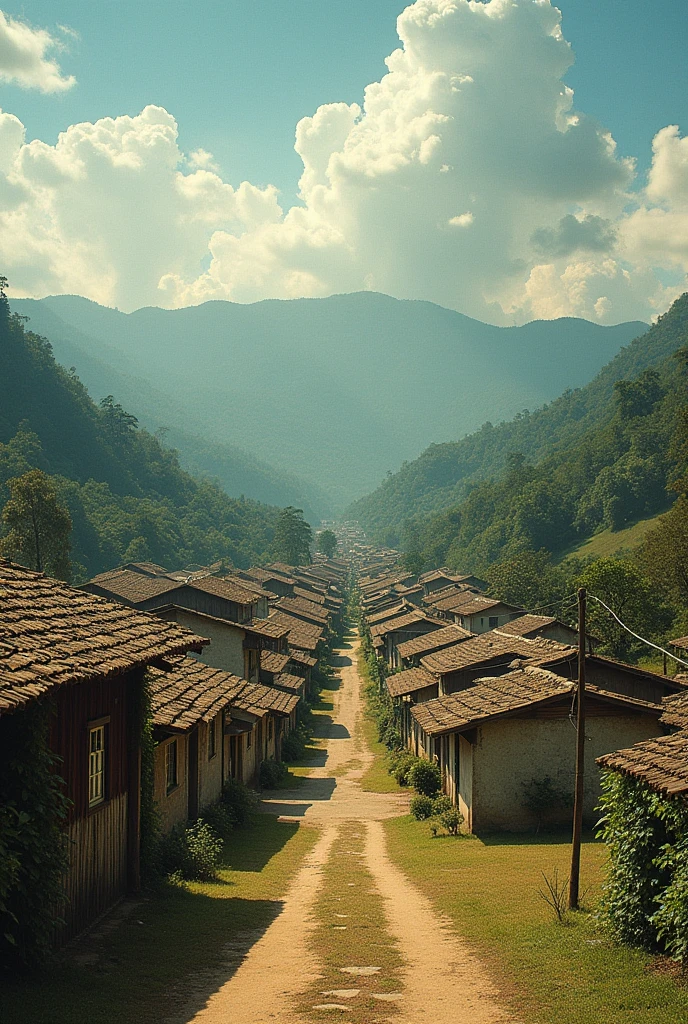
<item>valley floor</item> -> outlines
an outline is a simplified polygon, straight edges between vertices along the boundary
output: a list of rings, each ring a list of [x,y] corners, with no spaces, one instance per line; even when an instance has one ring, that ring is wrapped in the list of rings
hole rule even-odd
[[[537,895],[542,870],[565,869],[568,847],[562,837],[431,837],[427,822],[416,823],[407,815],[408,795],[402,790],[371,793],[375,754],[367,741],[354,637],[338,650],[339,686],[320,704],[318,749],[307,773],[294,789],[266,793],[257,825],[230,834],[219,880],[124,905],[117,915],[71,949],[68,959],[41,976],[1,982],[0,1019],[8,1024],[79,1024],[90,1019],[106,1019],[113,1024],[307,1024],[335,1018],[353,1024],[417,1024],[443,1020],[464,1024],[515,1022],[583,1024],[677,1024],[688,1016],[688,989],[644,954],[612,947],[596,930],[591,914],[576,914],[568,927],[555,924]],[[604,849],[593,841],[584,844],[584,883],[598,887]]]

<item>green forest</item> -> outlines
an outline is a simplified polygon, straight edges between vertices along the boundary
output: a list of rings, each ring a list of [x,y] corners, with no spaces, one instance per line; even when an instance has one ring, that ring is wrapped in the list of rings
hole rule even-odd
[[[665,641],[688,628],[688,485],[688,295],[683,295],[644,337],[624,350],[587,388],[567,393],[550,406],[495,428],[488,426],[453,446],[435,446],[358,506],[362,524],[388,543],[400,543],[409,569],[418,571],[444,564],[456,570],[478,572],[490,581],[490,594],[536,611],[537,607],[570,619],[572,591],[584,584],[643,635]],[[583,541],[605,530],[612,535],[648,518],[654,520],[633,550],[615,552],[616,557],[583,557],[577,552]],[[633,659],[643,649],[596,607],[591,614],[608,652]],[[439,509],[428,515],[408,515],[409,492],[419,494],[416,505]],[[393,502],[387,522],[380,520],[382,498]],[[476,483],[482,465],[486,478]],[[414,472],[416,493],[409,481]]]
[[[227,565],[244,566],[266,560],[271,554],[278,509],[248,499],[230,497],[212,482],[196,480],[181,468],[175,451],[164,446],[159,439],[138,426],[137,419],[110,396],[95,405],[74,369],[66,370],[56,362],[49,341],[27,329],[24,318],[11,312],[4,279],[0,279],[0,506],[7,506],[12,482],[34,469],[46,474],[71,518],[71,576],[75,583],[115,565],[134,560],[151,560],[170,568],[225,560]]]

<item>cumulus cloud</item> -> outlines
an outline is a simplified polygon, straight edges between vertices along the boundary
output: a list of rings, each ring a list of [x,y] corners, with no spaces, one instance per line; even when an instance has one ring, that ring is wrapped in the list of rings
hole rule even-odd
[[[60,41],[44,29],[33,28],[25,22],[12,18],[0,10],[0,82],[16,84],[25,88],[35,88],[45,93],[53,93],[68,90],[75,84],[75,77],[65,76],[56,60],[48,55],[53,51],[61,47]],[[70,30],[61,26],[60,29],[63,34],[76,35]]]
[[[604,322],[649,316],[671,299],[671,289],[660,283],[656,269],[671,266],[677,287],[688,269],[688,144],[675,128],[664,128],[655,138],[652,171],[645,191],[633,194],[634,163],[620,156],[607,130],[575,109],[573,93],[562,81],[574,58],[562,32],[560,12],[547,0],[416,0],[398,19],[400,47],[387,58],[387,74],[366,88],[361,104],[327,103],[297,124],[295,147],[303,163],[298,204],[284,211],[276,188],[226,182],[208,151],[180,152],[174,118],[162,108],[149,106],[137,117],[118,117],[70,127],[54,146],[24,141],[22,124],[9,114],[0,114],[0,265],[22,293],[74,291],[127,309],[149,303],[177,306],[219,297],[245,302],[373,288],[400,297],[425,298],[496,323],[566,315],[586,316]]]

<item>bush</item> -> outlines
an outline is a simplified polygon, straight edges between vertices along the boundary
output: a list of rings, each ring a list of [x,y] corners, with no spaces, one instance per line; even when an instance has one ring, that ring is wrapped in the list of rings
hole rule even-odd
[[[432,815],[438,817],[450,810],[453,806],[451,798],[445,795],[438,795],[432,802]]]
[[[408,783],[419,793],[427,796],[432,797],[439,793],[442,783],[442,774],[439,765],[422,758],[418,758],[409,771],[408,776]]]
[[[231,821],[237,825],[243,825],[250,822],[258,807],[258,795],[251,789],[241,782],[231,778],[226,780],[223,789],[222,802],[227,808]]]
[[[235,823],[232,815],[229,809],[223,802],[218,802],[203,809],[202,816],[203,820],[207,822],[219,836],[224,837],[231,831]]]
[[[281,747],[281,751],[282,757],[285,762],[291,762],[299,760],[303,758],[306,751],[307,740],[299,728],[291,732],[282,740]]]
[[[419,759],[414,754],[407,750],[403,750],[389,754],[389,759],[390,765],[389,772],[399,785],[404,786],[409,785],[409,773]]]
[[[444,829],[451,835],[458,835],[460,827],[464,820],[463,816],[456,807],[452,806],[439,815],[439,820]]]
[[[535,831],[539,831],[544,820],[556,814],[557,811],[572,807],[573,801],[572,794],[568,793],[556,785],[549,775],[539,778],[532,777],[529,782],[523,784],[524,796],[523,805],[530,810],[536,818],[537,824]]]
[[[223,841],[208,822],[200,818],[190,826],[178,825],[160,841],[160,860],[165,874],[176,879],[210,881],[216,878],[216,869],[222,853]]]
[[[261,788],[268,789],[275,789],[288,775],[288,769],[286,764],[281,761],[277,761],[272,757],[261,762],[259,774],[259,781]]]
[[[417,821],[426,820],[433,816],[433,800],[427,796],[418,794],[412,800],[410,806],[410,812]]]

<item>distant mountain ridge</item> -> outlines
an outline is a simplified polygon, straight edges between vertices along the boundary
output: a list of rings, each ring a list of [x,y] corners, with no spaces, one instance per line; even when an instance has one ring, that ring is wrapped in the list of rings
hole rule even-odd
[[[615,381],[635,379],[647,369],[662,366],[674,352],[686,344],[688,336],[688,297],[687,293],[677,300],[668,312],[647,331],[619,351],[591,382],[577,390],[568,389],[556,400],[532,412],[494,426],[488,422],[480,430],[455,442],[431,445],[416,459],[404,465],[401,470],[381,483],[375,491],[351,505],[346,514],[355,519],[377,540],[398,541],[405,522],[418,517],[434,515],[458,506],[480,482],[498,478],[504,473],[510,453],[519,453],[534,464],[548,458],[554,464],[559,453],[565,453],[595,427],[611,420],[615,413],[613,398]]]
[[[487,325],[428,302],[397,299],[365,292],[320,299],[269,300],[249,305],[215,301],[179,310],[144,308],[128,315],[72,295],[13,302],[14,309],[31,317],[30,329],[50,336],[59,360],[69,361],[69,339],[56,336],[55,316],[73,332],[80,350],[98,363],[102,384],[95,388],[96,367],[77,352],[73,365],[96,396],[111,378],[116,399],[171,429],[170,440],[179,445],[186,465],[195,465],[186,438],[241,450],[312,486],[314,504],[323,490],[332,504],[341,507],[372,488],[387,471],[419,453],[432,441],[461,437],[489,419],[498,421],[551,400],[566,387],[582,387],[626,344],[647,328],[640,322],[605,327],[580,320],[537,321],[520,327],[503,328]]]

